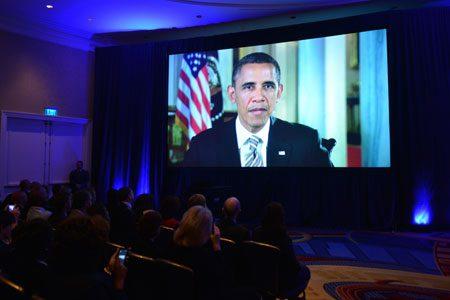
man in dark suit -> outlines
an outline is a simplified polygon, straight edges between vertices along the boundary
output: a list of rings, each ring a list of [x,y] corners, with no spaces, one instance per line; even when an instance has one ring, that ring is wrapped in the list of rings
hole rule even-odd
[[[247,228],[237,223],[237,218],[241,210],[240,203],[238,199],[234,197],[229,197],[224,203],[223,210],[223,218],[218,224],[222,237],[230,239],[238,243],[247,240],[251,240],[250,232]]]
[[[261,167],[274,166],[278,167],[289,166],[327,167],[332,166],[327,151],[322,149],[320,145],[317,130],[301,124],[292,124],[271,116],[283,92],[283,86],[280,82],[280,68],[277,61],[269,55],[264,53],[251,53],[240,60],[233,69],[232,82],[227,91],[231,102],[237,104],[238,117],[228,122],[218,125],[199,134],[191,139],[190,148],[186,155],[185,165],[199,167]]]
[[[70,184],[73,192],[87,188],[89,184],[89,172],[83,169],[83,161],[77,161],[75,170],[71,171],[70,176]]]

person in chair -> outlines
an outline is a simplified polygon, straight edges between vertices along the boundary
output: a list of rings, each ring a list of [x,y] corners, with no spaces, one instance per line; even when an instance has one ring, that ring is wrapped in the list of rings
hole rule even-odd
[[[225,202],[222,210],[223,212],[223,219],[219,222],[218,226],[221,232],[222,237],[230,239],[238,243],[246,240],[250,240],[250,231],[243,226],[238,224],[237,221],[238,216],[241,211],[241,207],[240,203],[238,199],[234,197],[229,197]]]

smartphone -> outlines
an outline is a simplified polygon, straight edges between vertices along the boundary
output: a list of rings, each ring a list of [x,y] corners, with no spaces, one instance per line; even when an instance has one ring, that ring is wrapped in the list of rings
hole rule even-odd
[[[15,209],[15,205],[14,204],[12,205],[8,205],[8,211],[13,211]]]
[[[124,264],[125,262],[125,261],[127,254],[128,250],[126,249],[120,249],[119,252],[118,257],[121,263]]]

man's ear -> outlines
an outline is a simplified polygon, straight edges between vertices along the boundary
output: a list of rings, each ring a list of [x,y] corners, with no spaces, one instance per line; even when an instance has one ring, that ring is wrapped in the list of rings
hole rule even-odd
[[[284,87],[283,84],[279,84],[277,94],[277,102],[279,101],[283,92]]]
[[[231,85],[229,85],[227,89],[227,91],[229,98],[232,103],[236,103],[235,88]]]

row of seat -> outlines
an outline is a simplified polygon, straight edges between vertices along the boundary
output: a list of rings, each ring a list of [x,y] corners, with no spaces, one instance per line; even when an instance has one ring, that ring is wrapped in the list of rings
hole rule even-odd
[[[145,294],[150,293],[157,295],[156,299],[193,299],[194,295],[194,291],[193,270],[187,267],[164,259],[146,257],[132,252],[128,252],[127,264],[128,272],[126,289],[131,299],[137,299],[139,294]],[[266,298],[275,298],[278,294],[278,272],[280,251],[277,247],[270,245],[253,241],[245,241],[239,245],[229,239],[221,238],[222,253],[227,263],[233,270],[233,274],[238,275],[232,280],[240,286],[252,287],[254,289]],[[109,243],[110,251],[111,254],[124,247],[120,245]],[[169,240],[171,229],[163,228],[162,233]],[[175,281],[177,288],[173,289]]]
[[[143,295],[152,295],[152,298],[165,300],[174,299],[194,299],[195,295],[194,286],[194,271],[190,268],[166,259],[147,257],[128,251],[126,265],[128,269],[126,284],[127,293],[130,299],[141,299]],[[253,241],[245,241],[238,246],[234,241],[221,237],[222,252],[227,264],[232,267],[235,275],[234,281],[240,286],[245,286],[253,288],[266,299],[277,298],[278,294],[278,274],[280,250],[274,246]],[[26,295],[24,288],[1,276],[0,281],[0,295],[9,295],[4,299],[29,299],[34,296]],[[118,250],[126,248],[120,245],[112,243],[107,243],[108,255],[112,255]],[[171,229],[164,228],[162,231],[170,237]]]

